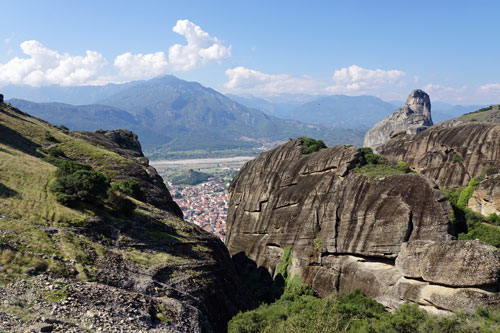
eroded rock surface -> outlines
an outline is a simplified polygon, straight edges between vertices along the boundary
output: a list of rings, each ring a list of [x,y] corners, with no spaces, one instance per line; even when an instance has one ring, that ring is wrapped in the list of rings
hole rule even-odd
[[[299,276],[323,297],[335,291],[345,293],[358,289],[393,309],[406,301],[415,302],[430,311],[438,312],[463,310],[468,311],[479,305],[500,304],[500,298],[496,290],[499,284],[499,250],[476,241],[455,241],[449,219],[450,205],[433,181],[419,174],[400,174],[374,179],[362,174],[356,166],[361,153],[359,148],[350,146],[335,146],[307,156],[300,155],[300,141],[291,141],[273,150],[262,154],[245,165],[230,186],[230,205],[228,219],[227,245],[231,254],[245,255],[273,276],[286,248],[291,248],[292,256],[290,274]]]
[[[408,97],[405,105],[378,123],[366,133],[364,141],[364,146],[376,150],[390,138],[399,134],[414,134],[419,133],[427,129],[428,127],[433,125],[431,114],[431,105],[429,95],[422,90],[417,89],[412,91]]]
[[[454,287],[487,287],[491,286],[495,289],[500,283],[500,251],[494,247],[483,243],[477,240],[473,241],[469,240],[458,240],[442,242],[422,241],[407,242],[403,244],[401,251],[396,261],[396,265],[401,271],[405,277],[422,279],[432,283]]]
[[[378,152],[386,156],[407,162],[410,167],[431,179],[435,180],[438,185],[443,188],[453,189],[460,186],[466,186],[472,177],[478,178],[490,168],[499,166],[500,156],[500,124],[468,123],[450,127],[437,125],[417,135],[405,135],[392,139],[382,146],[378,148]]]

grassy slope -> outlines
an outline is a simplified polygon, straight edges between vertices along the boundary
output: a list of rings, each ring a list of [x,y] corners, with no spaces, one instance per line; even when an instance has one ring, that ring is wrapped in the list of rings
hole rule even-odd
[[[36,269],[66,275],[78,274],[81,279],[92,279],[93,261],[96,257],[103,256],[109,251],[115,252],[124,258],[142,266],[148,266],[156,263],[170,261],[176,264],[194,262],[188,257],[183,258],[154,249],[146,250],[137,250],[132,247],[115,249],[107,245],[106,240],[101,242],[74,231],[74,227],[85,227],[89,219],[98,215],[107,217],[113,223],[121,223],[125,218],[114,216],[107,206],[101,207],[85,207],[78,210],[66,207],[58,203],[49,189],[50,184],[54,181],[56,168],[42,159],[44,152],[55,145],[62,149],[67,157],[85,161],[98,170],[113,178],[118,167],[126,165],[127,161],[119,155],[96,146],[78,138],[78,133],[71,134],[47,123],[17,112],[5,105],[0,105],[0,238],[1,242],[0,271],[0,280],[5,282],[19,276],[27,277]],[[192,237],[197,233],[192,227],[144,203],[136,201],[140,206],[136,211],[136,219],[143,220],[145,225],[153,220],[162,225],[175,228],[175,232],[157,231],[149,234],[146,229],[137,228],[130,236],[131,240],[153,244],[159,241],[163,244],[174,243],[182,243],[193,249],[203,252],[207,250]],[[47,228],[59,229],[56,234],[49,237]],[[63,259],[60,261],[51,259],[54,255]],[[151,228],[159,227],[157,223]],[[74,261],[74,265],[67,264]]]

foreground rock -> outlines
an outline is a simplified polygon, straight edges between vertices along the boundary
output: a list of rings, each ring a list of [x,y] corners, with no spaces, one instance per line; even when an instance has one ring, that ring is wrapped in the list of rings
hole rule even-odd
[[[358,147],[336,146],[304,157],[300,153],[300,141],[291,141],[248,162],[241,170],[230,186],[230,202],[226,245],[233,256],[244,254],[259,267],[263,267],[273,276],[286,248],[290,248],[292,255],[290,273],[300,277],[323,297],[337,291],[343,294],[358,289],[392,309],[407,301],[416,302],[431,312],[466,310],[471,312],[478,305],[500,304],[500,297],[496,290],[499,284],[499,251],[482,243],[469,241],[455,241],[454,232],[449,220],[450,205],[433,181],[419,174],[395,174],[374,178],[357,167],[361,153]]]
[[[375,152],[383,144],[392,137],[404,134],[415,134],[423,131],[433,125],[431,114],[431,110],[430,97],[423,91],[419,89],[412,91],[408,97],[405,105],[378,123],[365,134],[364,147],[371,147]]]

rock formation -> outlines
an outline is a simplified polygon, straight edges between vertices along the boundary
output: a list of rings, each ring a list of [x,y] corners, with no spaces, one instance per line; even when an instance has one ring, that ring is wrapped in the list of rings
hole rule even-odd
[[[377,178],[364,173],[358,166],[362,152],[359,147],[337,146],[306,156],[300,154],[300,140],[295,140],[265,153],[245,165],[231,184],[226,245],[232,255],[245,255],[273,276],[286,248],[290,248],[292,255],[290,274],[299,276],[323,297],[335,291],[343,294],[358,288],[364,293],[392,309],[406,301],[414,302],[431,311],[473,311],[477,305],[500,304],[500,296],[496,291],[499,285],[500,250],[477,242],[456,241],[449,214],[452,208],[434,181],[415,173],[395,174]]]
[[[431,114],[431,105],[429,96],[423,91],[419,89],[412,91],[408,97],[405,105],[378,123],[366,133],[364,141],[364,147],[371,147],[375,152],[378,147],[384,143],[390,138],[402,134],[413,134],[421,132],[433,125]]]

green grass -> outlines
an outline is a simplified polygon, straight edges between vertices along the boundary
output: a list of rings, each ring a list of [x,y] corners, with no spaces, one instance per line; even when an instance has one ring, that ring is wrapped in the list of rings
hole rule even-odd
[[[373,180],[379,179],[393,175],[409,173],[411,171],[408,166],[405,162],[398,162],[398,166],[392,167],[382,163],[378,164],[367,164],[363,166],[356,168],[355,171],[358,174],[364,175],[368,177]]]

